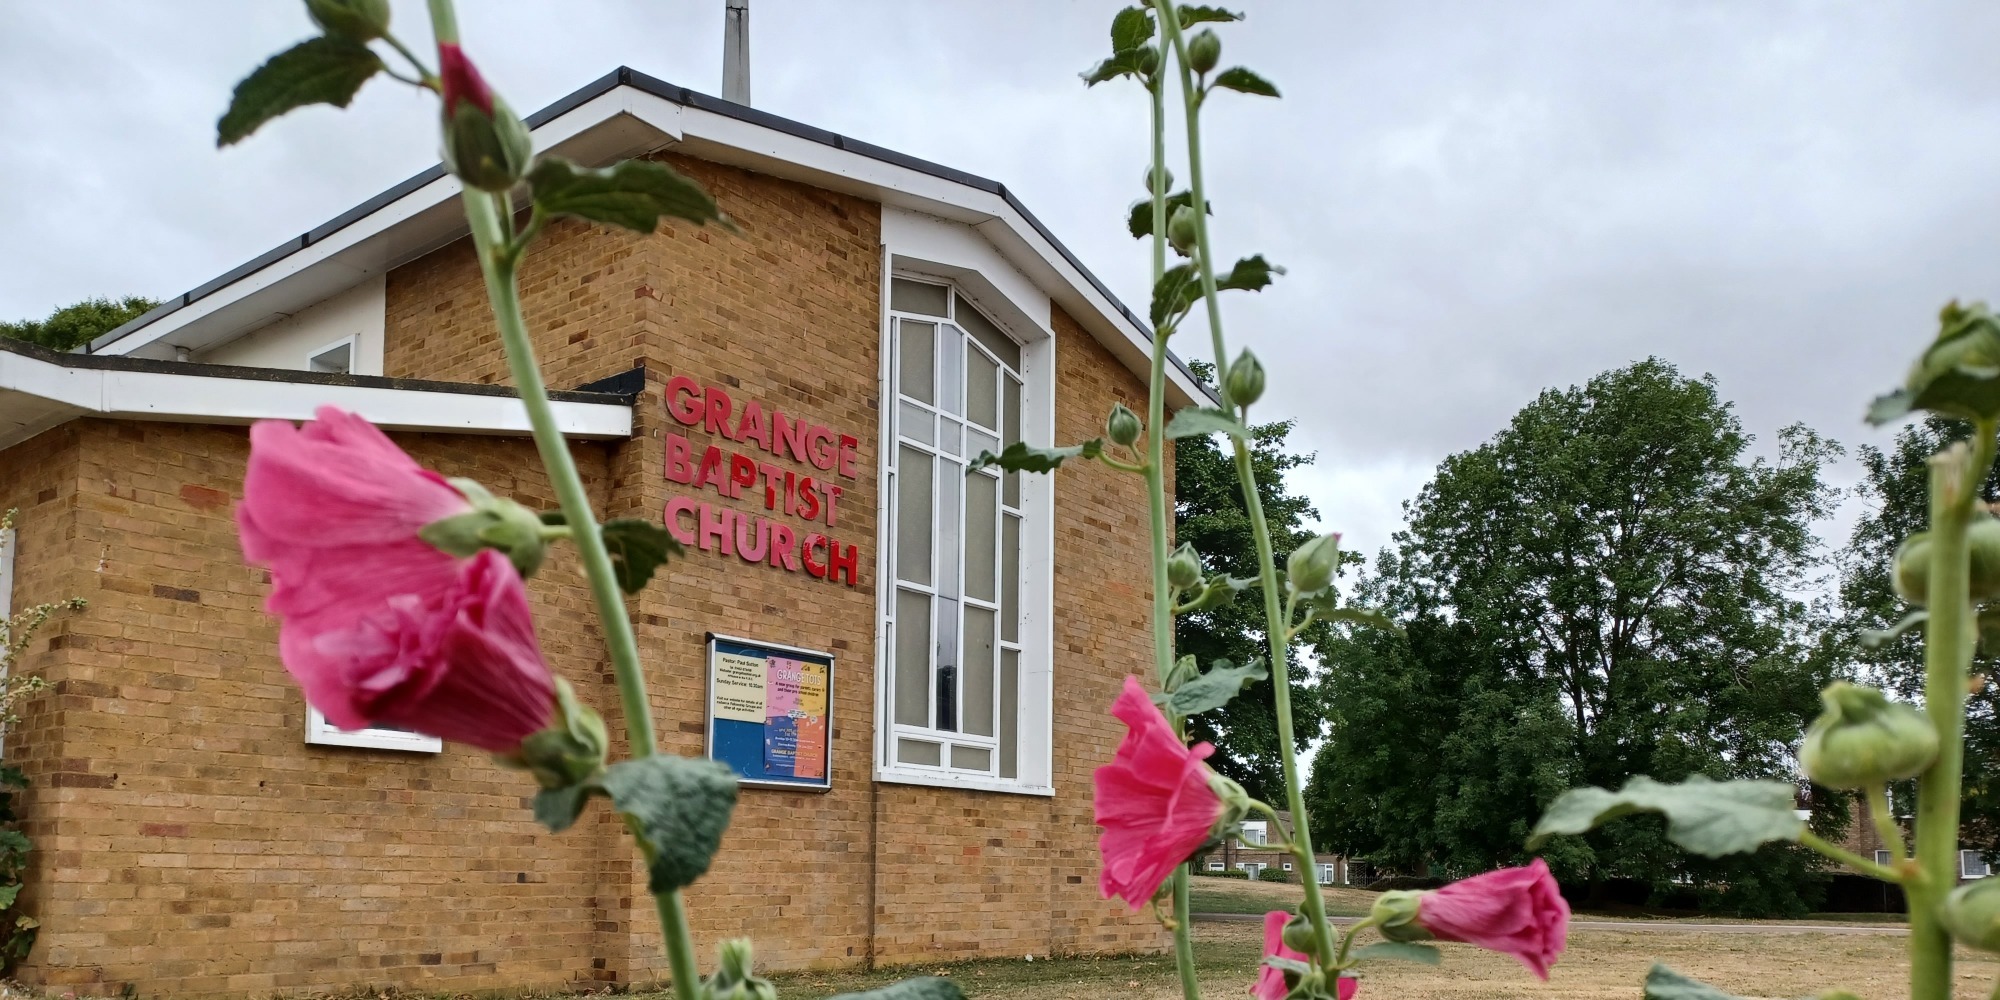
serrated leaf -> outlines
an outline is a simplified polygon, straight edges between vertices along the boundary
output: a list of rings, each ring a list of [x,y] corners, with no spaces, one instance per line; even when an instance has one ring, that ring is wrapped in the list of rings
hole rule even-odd
[[[1080,75],[1088,87],[1123,76],[1138,74],[1137,49],[1118,53],[1099,63]]]
[[[1379,610],[1354,606],[1340,606],[1317,610],[1316,615],[1320,620],[1337,623],[1352,624],[1381,629],[1400,635],[1405,633],[1400,623]]]
[[[1176,439],[1220,433],[1241,439],[1248,439],[1251,433],[1234,417],[1221,409],[1205,407],[1188,407],[1175,412],[1164,432],[1167,439]]]
[[[322,35],[300,43],[270,58],[236,85],[228,108],[217,124],[217,147],[231,145],[251,135],[263,124],[297,108],[319,103],[345,109],[363,84],[384,67],[380,58],[363,43]]]
[[[1897,390],[1872,400],[1865,417],[1869,423],[1878,426],[1905,418],[1914,408],[1915,396],[1906,390]]]
[[[687,887],[706,872],[730,820],[739,789],[733,771],[718,762],[660,754],[616,763],[605,772],[601,784],[641,844],[648,863],[650,892],[658,893]]]
[[[1152,226],[1153,216],[1151,197],[1136,201],[1129,210],[1128,229],[1135,238],[1143,238],[1152,235]],[[1166,214],[1169,220],[1177,207],[1192,206],[1192,191],[1184,190],[1167,195],[1166,201]],[[1209,214],[1213,215],[1212,203],[1209,204]]]
[[[1190,680],[1198,676],[1200,672],[1196,657],[1190,653],[1178,658],[1170,669],[1163,686],[1166,690],[1156,696],[1156,701],[1164,703],[1168,695]]]
[[[875,990],[837,995],[829,1000],[965,1000],[963,992],[954,981],[942,977],[928,976],[904,980]]]
[[[1110,33],[1113,53],[1122,53],[1144,44],[1154,36],[1155,26],[1150,10],[1136,6],[1122,9],[1114,15]]]
[[[1181,5],[1178,9],[1178,19],[1183,29],[1202,23],[1241,21],[1244,15],[1220,7],[1195,5]]]
[[[1893,640],[1908,630],[1928,620],[1928,611],[1919,609],[1910,613],[1898,622],[1886,629],[1863,629],[1857,639],[1864,648],[1877,648]],[[1979,618],[1979,627],[1983,642],[2000,628],[2000,619],[1983,612]]]
[[[611,558],[615,577],[625,593],[634,593],[644,588],[659,567],[667,562],[669,557],[679,557],[684,554],[684,549],[663,524],[643,519],[621,518],[605,522],[599,531]]]
[[[1275,98],[1280,97],[1279,91],[1273,84],[1246,68],[1238,66],[1219,71],[1210,84],[1211,89],[1220,88],[1248,94]]]
[[[1611,820],[1637,812],[1659,812],[1667,817],[1667,839],[1687,850],[1711,858],[1750,851],[1772,841],[1797,842],[1806,827],[1795,811],[1795,788],[1787,782],[1764,780],[1715,781],[1697,774],[1681,784],[1664,784],[1642,775],[1631,778],[1618,793],[1595,787],[1572,789],[1559,796],[1546,811],[1526,842],[1529,850],[1536,850],[1552,836],[1582,833]]]
[[[535,205],[548,215],[567,215],[643,233],[652,233],[663,216],[703,225],[714,223],[729,226],[712,197],[697,183],[662,162],[632,158],[605,169],[583,168],[560,157],[545,155],[538,159],[528,175]]]
[[[0,885],[0,910],[11,908],[15,903],[23,887],[22,883],[16,882],[11,884]]]
[[[562,788],[541,790],[533,799],[533,811],[535,818],[553,833],[559,833],[570,827],[581,813],[594,789],[589,785],[579,784]]]
[[[1274,276],[1284,274],[1285,268],[1271,264],[1260,254],[1239,260],[1226,275],[1219,275],[1217,279],[1217,289],[1228,289],[1258,291],[1272,283]]]
[[[1200,284],[1194,264],[1182,263],[1167,269],[1156,283],[1153,293],[1150,314],[1152,324],[1156,327],[1164,325],[1169,319],[1178,316],[1192,306],[1200,297]]]
[[[1190,614],[1214,610],[1230,603],[1238,593],[1257,582],[1257,578],[1237,578],[1224,574],[1217,574],[1204,581],[1203,588],[1194,599],[1178,608],[1177,612]]]
[[[1189,717],[1224,706],[1246,687],[1269,678],[1270,674],[1261,659],[1255,659],[1239,667],[1226,660],[1218,660],[1210,670],[1186,681],[1168,698],[1167,707],[1173,712],[1183,717]]]
[[[998,454],[985,450],[967,467],[968,474],[993,465],[1009,471],[1041,473],[1052,472],[1068,460],[1075,458],[1095,459],[1102,454],[1102,439],[1092,439],[1074,446],[1051,448],[1031,446],[1019,440],[1009,445]]]
[[[1644,983],[1644,997],[1648,1000],[1739,1000],[1743,999],[1682,975],[1663,965],[1655,963],[1651,968]]]
[[[1407,942],[1381,941],[1356,949],[1352,957],[1359,961],[1382,960],[1404,961],[1427,965],[1438,965],[1441,961],[1441,954],[1435,946],[1426,944]]]
[[[1313,967],[1305,962],[1295,959],[1274,955],[1267,955],[1262,960],[1261,965],[1295,976],[1303,976],[1311,972]]]

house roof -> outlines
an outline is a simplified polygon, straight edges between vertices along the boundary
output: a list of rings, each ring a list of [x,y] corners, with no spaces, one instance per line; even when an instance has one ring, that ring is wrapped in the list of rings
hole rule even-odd
[[[622,66],[526,118],[538,151],[555,151],[584,163],[604,163],[665,148],[876,200],[970,225],[1135,373],[1148,371],[1151,329],[1127,307],[1003,184],[668,83]],[[168,358],[179,348],[196,350],[221,344],[464,236],[467,227],[457,204],[458,182],[435,164],[344,213],[196,287],[92,341],[90,352]],[[1170,372],[1170,406],[1213,401],[1213,394],[1175,357]]]

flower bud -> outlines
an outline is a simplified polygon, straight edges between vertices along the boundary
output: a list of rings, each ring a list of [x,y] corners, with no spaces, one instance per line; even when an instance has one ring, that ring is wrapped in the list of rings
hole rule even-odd
[[[364,43],[384,36],[387,32],[390,20],[390,8],[388,0],[304,0],[310,18],[328,35]]]
[[[1158,49],[1149,45],[1139,48],[1137,55],[1137,66],[1142,75],[1151,76],[1158,70],[1160,62],[1160,55]]]
[[[1369,917],[1376,921],[1378,932],[1385,938],[1393,941],[1410,942],[1430,940],[1433,936],[1418,920],[1420,905],[1424,892],[1413,890],[1393,890],[1383,892],[1374,903]]]
[[[1978,603],[2000,596],[2000,519],[1976,514],[1967,530],[1970,569],[1969,595],[1972,602]],[[1893,586],[1898,595],[1914,604],[1927,604],[1929,564],[1933,548],[1931,532],[1912,534],[1899,546],[1893,560]]]
[[[1198,235],[1196,225],[1197,220],[1191,207],[1183,205],[1174,208],[1170,216],[1167,229],[1168,243],[1179,253],[1184,256],[1189,255],[1198,243]]]
[[[1969,882],[1952,891],[1943,902],[1940,913],[1941,921],[1952,936],[1965,945],[1987,951],[2000,951],[2000,879],[1987,878]]]
[[[459,557],[471,557],[487,547],[505,553],[523,578],[532,577],[546,556],[546,541],[542,535],[543,525],[539,515],[514,501],[495,497],[475,480],[454,478],[447,481],[474,507],[471,511],[432,522],[419,531],[419,537],[440,550]]]
[[[1150,193],[1156,190],[1167,191],[1172,188],[1174,178],[1170,170],[1149,167],[1145,176],[1145,190]],[[1155,188],[1155,168],[1160,170],[1162,182]]]
[[[1318,949],[1317,936],[1310,921],[1302,915],[1294,914],[1286,924],[1282,933],[1282,941],[1286,948],[1309,955],[1315,954]]]
[[[1230,366],[1225,378],[1224,387],[1229,401],[1239,406],[1247,406],[1256,402],[1261,396],[1265,387],[1265,372],[1258,360],[1246,347]]]
[[[1303,595],[1316,594],[1330,586],[1339,564],[1339,533],[1331,533],[1313,538],[1293,551],[1287,561],[1288,586],[1294,592]]]
[[[439,45],[443,105],[444,161],[447,170],[475,189],[493,192],[506,192],[524,177],[532,159],[532,142],[525,124],[495,95],[457,44]]]
[[[702,994],[706,1000],[777,1000],[777,991],[772,983],[752,973],[752,941],[747,938],[725,940],[719,947],[717,972],[703,985]]]
[[[1107,437],[1117,444],[1129,447],[1137,441],[1142,429],[1140,421],[1136,415],[1121,403],[1116,403],[1107,419],[1106,428]]]
[[[1878,788],[1888,781],[1914,777],[1927,768],[1939,754],[1939,737],[1929,721],[1913,706],[1888,700],[1881,691],[1839,680],[1822,691],[1823,713],[1810,725],[1799,757],[1806,775],[1821,786],[1838,789]]]
[[[1188,42],[1187,49],[1190,68],[1198,74],[1205,74],[1213,70],[1218,63],[1222,47],[1219,37],[1211,30],[1205,29],[1192,37]]]
[[[1190,543],[1183,543],[1169,557],[1167,564],[1167,576],[1170,586],[1182,590],[1192,589],[1200,583],[1202,576],[1202,569],[1199,556]]]
[[[608,749],[608,734],[601,716],[594,710],[578,701],[571,686],[560,678],[555,678],[559,715],[550,727],[526,737],[516,752],[498,758],[502,763],[530,771],[541,788],[555,790],[573,787],[588,780],[603,770]]]

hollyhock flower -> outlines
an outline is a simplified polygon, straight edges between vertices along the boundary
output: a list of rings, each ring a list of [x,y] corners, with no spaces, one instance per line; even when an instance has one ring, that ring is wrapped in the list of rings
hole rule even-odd
[[[1095,821],[1100,827],[1101,891],[1104,898],[1123,897],[1134,911],[1149,902],[1172,871],[1216,835],[1218,829],[1242,815],[1242,792],[1201,762],[1215,751],[1210,743],[1186,747],[1136,679],[1128,676],[1110,712],[1129,727],[1111,762],[1095,771]]]
[[[457,43],[440,43],[438,47],[439,57],[439,76],[445,115],[449,117],[455,114],[462,100],[469,101],[484,114],[492,115],[494,97],[491,89],[475,66]]]
[[[525,124],[498,98],[457,43],[439,44],[439,81],[442,100],[443,148],[445,168],[471,187],[495,193],[510,190],[525,176],[533,157],[532,141]]]
[[[1539,857],[1525,867],[1503,869],[1468,878],[1429,892],[1389,892],[1379,896],[1374,908],[1384,935],[1393,939],[1410,940],[1427,937],[1466,943],[1515,956],[1540,978],[1548,979],[1548,969],[1565,949],[1570,909],[1545,863]]]
[[[1283,942],[1283,932],[1293,915],[1285,911],[1268,911],[1264,920],[1265,933],[1264,956],[1310,963],[1310,956],[1289,947]],[[1289,991],[1284,972],[1269,965],[1262,965],[1256,982],[1249,992],[1260,1000],[1284,1000]],[[1336,1000],[1350,1000],[1358,990],[1358,981],[1350,976],[1337,979]]]

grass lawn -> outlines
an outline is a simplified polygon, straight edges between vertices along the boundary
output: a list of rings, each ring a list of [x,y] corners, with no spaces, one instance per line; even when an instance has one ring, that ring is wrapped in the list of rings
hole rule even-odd
[[[1259,914],[1275,909],[1291,909],[1299,903],[1302,887],[1296,884],[1259,882],[1211,877],[1195,877],[1190,880],[1191,913]],[[1373,904],[1376,893],[1345,886],[1322,886],[1322,893],[1330,916],[1364,916]]]
[[[1870,1000],[1906,1000],[1904,938],[1899,935],[1794,933],[1770,934],[1681,932],[1642,933],[1577,931],[1548,984],[1536,980],[1513,959],[1447,944],[1442,967],[1384,964],[1366,967],[1360,1000],[1637,1000],[1645,972],[1655,958],[1730,992],[1753,998],[1798,998],[1838,984]],[[776,976],[784,1000],[807,1000],[880,986],[911,975],[935,973],[953,976],[974,1000],[1101,1000],[1111,994],[1122,1000],[1180,1000],[1177,980],[1167,955],[1026,962],[1012,959],[910,967],[873,973],[807,973]],[[1204,922],[1196,926],[1198,968],[1205,997],[1240,998],[1254,978],[1261,949],[1261,928],[1249,923]],[[1958,998],[1986,1000],[2000,974],[2000,959],[1960,952]]]

